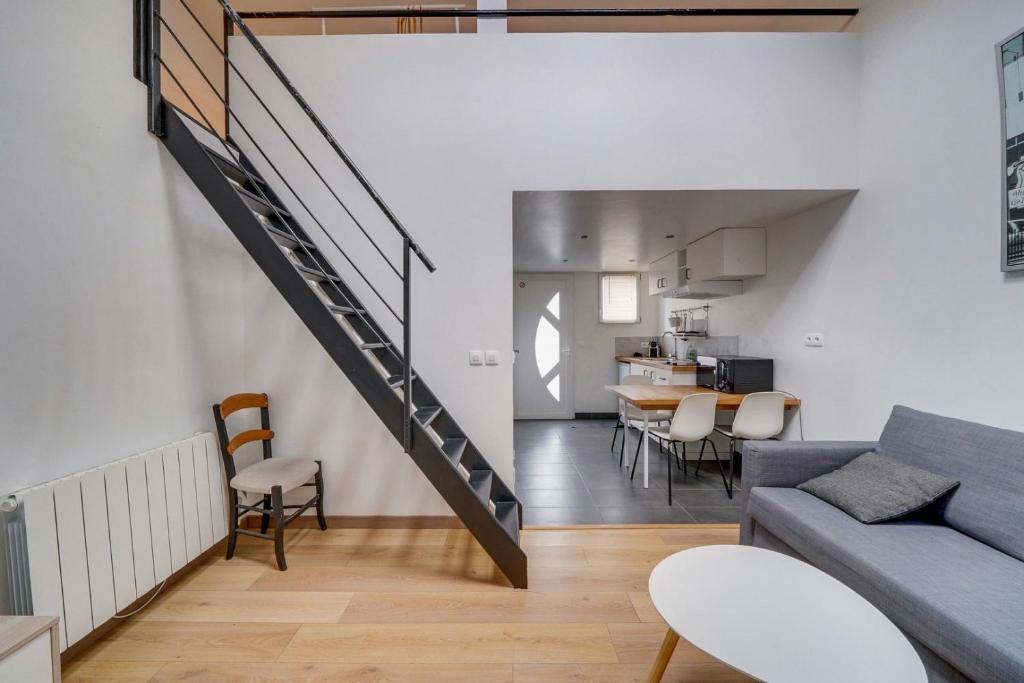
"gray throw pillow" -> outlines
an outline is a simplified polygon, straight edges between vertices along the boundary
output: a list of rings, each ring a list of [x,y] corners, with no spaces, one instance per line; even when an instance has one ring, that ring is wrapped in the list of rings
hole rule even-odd
[[[876,523],[895,519],[920,509],[940,498],[958,485],[959,481],[908,465],[874,452],[866,452],[837,470],[811,479],[797,486],[799,490],[807,492],[841,509],[863,523]]]

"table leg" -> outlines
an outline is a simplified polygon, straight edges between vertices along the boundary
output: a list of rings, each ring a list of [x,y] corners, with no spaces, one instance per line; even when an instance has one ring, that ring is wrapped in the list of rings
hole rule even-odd
[[[644,415],[643,432],[642,437],[644,442],[643,445],[643,485],[645,489],[649,487],[648,475],[649,433],[649,419],[648,414],[645,410]]]
[[[663,641],[655,662],[651,670],[647,680],[648,683],[660,683],[680,637],[671,629],[668,629]]]

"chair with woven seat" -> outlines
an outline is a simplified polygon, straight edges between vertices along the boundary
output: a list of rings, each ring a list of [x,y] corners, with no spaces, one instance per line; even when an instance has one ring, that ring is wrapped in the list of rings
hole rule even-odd
[[[323,484],[320,460],[293,458],[272,458],[271,443],[274,433],[270,428],[268,394],[242,393],[227,397],[220,403],[213,406],[222,457],[228,482],[231,511],[229,515],[229,535],[226,559],[232,559],[238,535],[243,534],[274,541],[277,564],[280,570],[286,570],[283,533],[286,525],[311,507],[315,506],[320,529],[325,531],[327,527],[323,509]],[[239,410],[260,408],[260,428],[245,430],[230,438],[225,419]],[[242,445],[257,441],[262,441],[263,459],[236,472],[234,455]],[[303,504],[284,505],[283,495],[292,490],[312,486],[316,493]],[[249,512],[261,514],[260,533],[238,527],[239,516]],[[262,507],[238,502],[238,492],[262,495]],[[274,535],[267,534],[271,518],[275,521]],[[287,518],[284,510],[294,510]]]

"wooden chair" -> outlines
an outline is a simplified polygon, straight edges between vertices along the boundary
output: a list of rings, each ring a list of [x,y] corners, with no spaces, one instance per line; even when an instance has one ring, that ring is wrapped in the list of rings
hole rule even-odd
[[[229,537],[226,558],[231,559],[235,550],[238,533],[274,541],[278,568],[283,571],[287,569],[283,540],[284,527],[315,504],[320,530],[327,529],[323,508],[323,484],[320,461],[294,458],[272,458],[271,443],[274,433],[270,428],[268,394],[242,393],[227,397],[213,409],[230,494]],[[259,407],[261,416],[261,428],[243,431],[229,438],[225,419],[237,411]],[[261,440],[263,448],[263,460],[236,472],[233,455],[241,445]],[[285,505],[282,498],[286,492],[306,486],[315,486],[315,495],[303,504]],[[238,518],[247,511],[261,514],[260,533],[238,527]],[[238,502],[238,492],[259,494],[263,496],[262,508]],[[271,517],[275,522],[274,535],[267,534]],[[296,510],[285,518],[286,509]]]

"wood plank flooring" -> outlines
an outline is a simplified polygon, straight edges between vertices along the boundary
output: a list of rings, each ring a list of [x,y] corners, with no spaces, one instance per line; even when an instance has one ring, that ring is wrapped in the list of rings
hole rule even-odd
[[[736,542],[738,531],[732,524],[663,528],[532,529],[524,532],[524,545],[530,557],[530,590],[512,590],[484,552],[465,530],[413,529],[300,529],[288,532],[288,572],[275,570],[271,543],[242,537],[235,559],[213,558],[155,600],[150,606],[114,629],[65,668],[66,681],[335,681],[365,683],[449,682],[458,683],[611,682],[644,681],[666,630],[646,591],[650,569],[664,557],[687,547]],[[664,680],[727,683],[750,680],[681,640]]]

